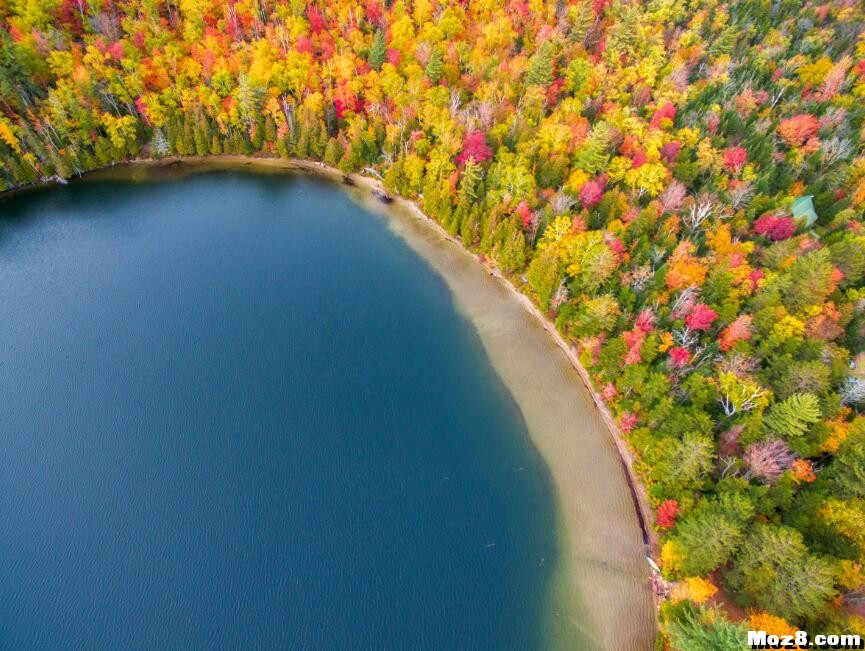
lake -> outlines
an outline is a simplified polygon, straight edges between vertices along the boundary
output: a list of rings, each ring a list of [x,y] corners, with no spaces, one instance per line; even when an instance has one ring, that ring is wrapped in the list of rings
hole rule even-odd
[[[335,185],[300,175],[253,175],[226,171],[152,181],[92,180],[0,199],[0,522],[0,647],[33,649],[206,648],[535,649],[544,644],[553,578],[561,552],[553,484],[518,408],[443,279],[376,216]]]

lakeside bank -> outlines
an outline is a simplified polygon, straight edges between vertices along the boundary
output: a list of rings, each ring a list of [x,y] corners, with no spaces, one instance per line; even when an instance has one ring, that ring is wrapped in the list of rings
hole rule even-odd
[[[361,175],[348,175],[354,185],[345,189],[369,209],[385,217],[390,228],[446,280],[459,311],[475,326],[489,357],[523,413],[532,440],[546,462],[556,490],[561,559],[549,609],[550,647],[566,648],[580,621],[589,621],[591,630],[579,630],[580,637],[594,640],[598,649],[649,649],[653,647],[655,618],[643,537],[649,535],[647,503],[641,486],[633,477],[629,453],[608,410],[594,391],[574,352],[534,304],[506,279],[465,249],[412,202],[397,198],[386,206],[377,199],[383,189],[379,181]],[[286,159],[222,156],[137,161],[134,165],[114,168],[110,175],[127,169],[134,179],[137,169],[167,169],[191,163],[190,171],[244,169],[311,172],[340,183],[347,175],[317,163]]]

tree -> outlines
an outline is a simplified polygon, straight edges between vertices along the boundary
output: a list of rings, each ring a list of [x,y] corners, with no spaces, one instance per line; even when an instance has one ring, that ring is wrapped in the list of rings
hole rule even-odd
[[[800,533],[789,527],[764,524],[757,524],[742,545],[735,568],[726,574],[732,588],[740,591],[756,606],[777,614],[791,621],[813,618],[824,608],[828,600],[834,596],[834,575],[831,565],[826,561],[808,553]]]
[[[808,114],[801,114],[782,120],[777,129],[778,133],[787,144],[792,147],[797,147],[803,144],[818,131],[820,124],[815,116]]]
[[[782,402],[774,404],[769,410],[764,419],[764,425],[767,431],[783,438],[802,437],[811,425],[819,421],[821,416],[818,398],[811,393],[798,393],[792,395]]]
[[[373,41],[369,51],[369,62],[371,67],[376,70],[380,70],[387,59],[387,46],[384,33],[381,29],[377,29],[374,35]]]
[[[745,452],[744,459],[745,464],[751,474],[767,483],[772,484],[789,468],[793,465],[796,457],[785,442],[777,439],[768,439],[750,445]]]
[[[424,72],[427,77],[432,83],[437,84],[440,80],[444,71],[444,66],[442,52],[440,48],[437,46],[432,49],[430,57]]]
[[[859,498],[865,498],[865,442],[859,442],[848,446],[839,453],[827,471],[827,477],[831,483],[833,494],[846,499]]]
[[[616,265],[616,260],[615,256],[599,231],[588,231],[567,239],[565,256],[566,272],[573,280],[574,289],[577,293],[584,292],[592,293],[602,286],[607,279],[612,275]]]
[[[769,392],[758,384],[752,378],[739,376],[731,372],[723,372],[719,374],[718,380],[720,399],[725,415],[732,416],[741,412],[747,412],[765,406],[768,402]]]
[[[483,163],[492,157],[492,150],[487,144],[484,134],[479,131],[474,131],[466,134],[463,143],[462,151],[457,158],[457,165],[465,165],[470,160],[479,165]]]
[[[701,608],[687,612],[666,626],[666,632],[669,636],[674,648],[678,651],[739,651],[747,645],[747,632],[742,625],[728,622],[720,612]]]
[[[544,41],[530,61],[528,70],[526,74],[526,86],[537,85],[547,86],[551,84],[553,80],[553,49],[550,41]]]
[[[719,510],[711,508],[704,508],[686,517],[678,526],[673,539],[682,551],[683,556],[679,566],[681,573],[687,576],[705,575],[726,563],[736,551],[744,538],[744,532],[741,524]]]
[[[667,499],[658,507],[656,515],[656,523],[659,529],[669,529],[674,526],[679,509],[678,500]]]
[[[598,122],[593,127],[590,135],[577,152],[574,163],[590,175],[595,175],[604,169],[609,159],[609,148],[611,140],[611,131],[609,125],[605,122]]]

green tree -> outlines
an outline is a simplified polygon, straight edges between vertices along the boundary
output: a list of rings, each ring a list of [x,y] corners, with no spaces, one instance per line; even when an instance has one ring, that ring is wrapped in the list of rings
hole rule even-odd
[[[605,122],[598,122],[593,127],[590,135],[577,152],[574,163],[591,175],[596,174],[605,168],[609,159],[609,149],[611,141],[611,131],[609,125]]]
[[[437,45],[432,50],[429,60],[425,69],[425,75],[435,84],[439,83],[444,71],[444,67],[442,51]]]
[[[742,542],[744,536],[742,524],[719,509],[706,507],[685,518],[677,528],[674,539],[683,551],[683,556],[680,567],[682,574],[686,576],[700,576],[711,572],[727,562]]]
[[[789,286],[783,297],[784,304],[791,312],[796,313],[809,306],[821,303],[828,293],[832,283],[833,266],[827,248],[822,248],[795,259],[790,269]]]
[[[742,624],[735,624],[728,621],[721,612],[701,608],[691,611],[687,611],[666,626],[665,631],[671,640],[673,648],[677,651],[740,651],[747,646],[747,632]]]
[[[534,257],[529,267],[527,276],[529,283],[538,295],[543,306],[548,307],[551,299],[560,282],[558,257],[553,249],[549,248],[542,251]]]
[[[820,407],[817,397],[809,393],[798,393],[791,396],[782,402],[774,404],[768,411],[764,419],[764,425],[767,431],[783,438],[800,437],[805,434],[811,425],[819,421],[821,416]]]
[[[535,54],[530,60],[525,82],[527,86],[536,85],[548,86],[554,80],[553,63],[553,48],[550,41],[544,41],[540,46]]]
[[[387,47],[384,33],[380,28],[375,32],[372,44],[369,51],[369,56],[368,60],[371,67],[376,70],[380,70],[387,57]]]
[[[827,471],[827,477],[831,483],[833,494],[846,499],[865,498],[865,442],[857,442],[844,448],[833,461],[832,465]]]
[[[828,562],[809,553],[799,532],[789,527],[764,524],[757,524],[746,539],[738,555],[736,567],[726,574],[729,584],[744,595],[753,604],[792,621],[813,618],[824,608],[828,600],[834,596],[834,574],[831,566]]]

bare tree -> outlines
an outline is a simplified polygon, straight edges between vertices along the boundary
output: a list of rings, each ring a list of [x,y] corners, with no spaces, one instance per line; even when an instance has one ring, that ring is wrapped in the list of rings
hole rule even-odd
[[[575,204],[576,200],[565,193],[560,188],[553,197],[550,203],[555,215],[561,215],[569,211]]]
[[[703,194],[693,200],[694,201],[688,208],[683,217],[683,221],[692,234],[700,230],[705,221],[713,215],[715,208],[715,203],[711,196],[707,194]]]
[[[777,439],[767,439],[750,445],[745,452],[744,459],[749,476],[758,478],[769,484],[774,483],[793,463],[797,457],[785,442]]]
[[[840,392],[842,404],[849,405],[855,405],[859,404],[865,400],[865,379],[857,376],[849,376],[844,382],[840,389]]]
[[[699,296],[699,289],[694,285],[690,285],[683,290],[678,296],[671,309],[671,315],[673,319],[680,318],[690,311],[695,304]]]
[[[726,416],[730,417],[737,413],[750,411],[759,405],[767,395],[767,391],[755,383],[751,382],[744,382],[727,388],[720,399],[723,410]]]

